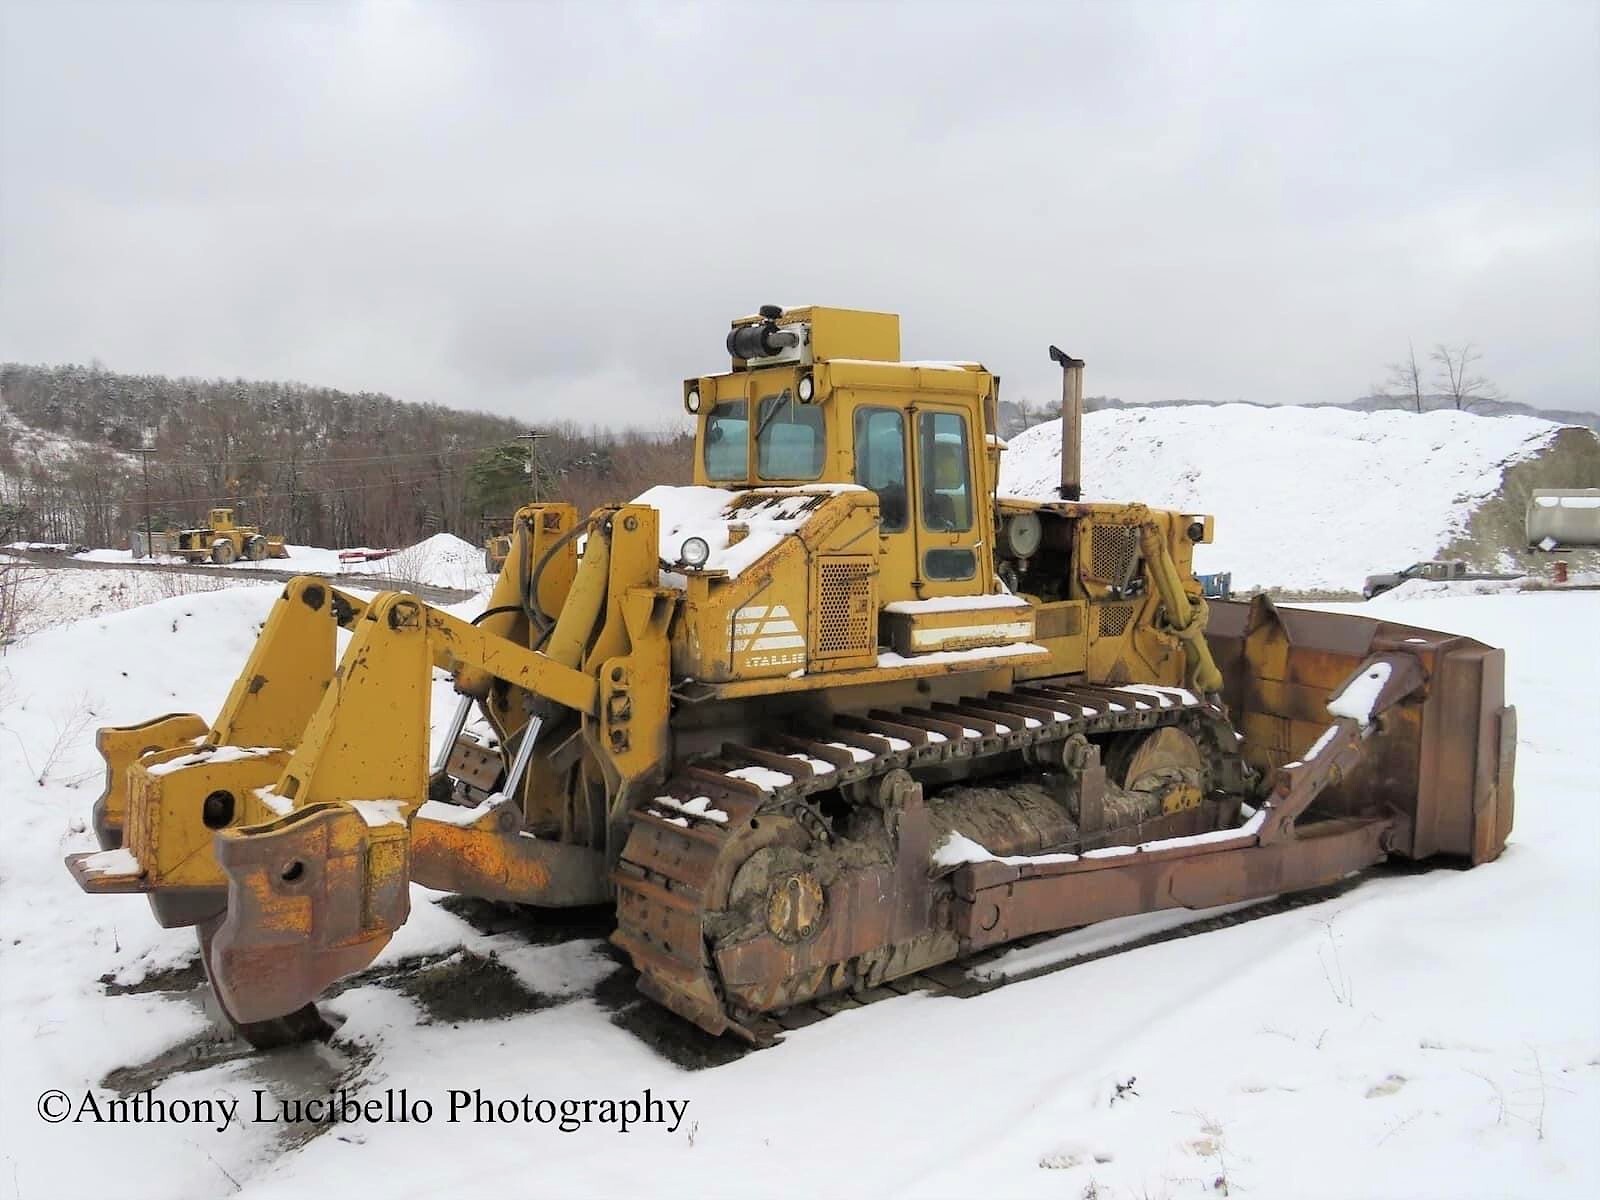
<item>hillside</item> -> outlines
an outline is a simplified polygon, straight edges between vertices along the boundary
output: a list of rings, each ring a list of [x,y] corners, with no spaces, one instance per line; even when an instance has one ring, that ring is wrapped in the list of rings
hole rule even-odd
[[[1446,547],[1484,568],[1509,567],[1517,562],[1522,505],[1531,486],[1600,486],[1600,439],[1591,431],[1524,416],[1485,417],[1453,411],[1409,412],[1234,405],[1155,407],[1093,411],[1084,417],[1085,496],[1207,512],[1216,516],[1216,543],[1196,550],[1198,571],[1232,571],[1234,586],[1338,591],[1359,589],[1365,575],[1433,556]],[[1051,421],[1013,437],[1002,460],[1001,492],[1010,495],[1053,499],[1059,479],[1060,421]]]
[[[586,512],[600,502],[625,499],[657,481],[687,480],[689,453],[683,436],[594,432],[549,416],[562,410],[555,396],[522,419],[405,401],[378,392],[350,393],[292,382],[179,378],[115,373],[98,366],[36,366],[8,363],[0,365],[0,530],[6,538],[116,545],[143,519],[143,480],[135,448],[150,440],[149,482],[155,527],[197,525],[211,506],[233,505],[240,519],[283,534],[293,543],[320,545],[404,545],[444,530],[479,542],[482,516],[506,516],[529,497],[526,445],[514,439],[538,419],[540,493],[569,500]]]

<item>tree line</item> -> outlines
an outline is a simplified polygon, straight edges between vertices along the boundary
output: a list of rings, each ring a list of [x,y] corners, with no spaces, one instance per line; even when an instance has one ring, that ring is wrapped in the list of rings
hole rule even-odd
[[[1469,341],[1458,343],[1437,343],[1427,356],[1433,371],[1427,376],[1418,360],[1414,344],[1408,344],[1408,357],[1388,364],[1386,386],[1374,389],[1374,394],[1401,400],[1420,413],[1427,407],[1447,407],[1466,412],[1482,402],[1503,398],[1500,389],[1478,370],[1483,355],[1475,344]]]
[[[0,538],[116,546],[144,524],[147,470],[151,525],[158,530],[202,525],[211,507],[234,507],[236,520],[284,535],[291,543],[327,546],[400,546],[442,531],[481,541],[484,519],[508,515],[532,496],[526,425],[507,417],[288,382],[182,378],[116,373],[97,365],[39,366],[5,363],[0,375]],[[593,431],[563,422],[539,426],[537,483],[543,498],[568,500],[585,512],[601,503],[628,499],[657,482],[688,482],[692,439],[686,433]]]

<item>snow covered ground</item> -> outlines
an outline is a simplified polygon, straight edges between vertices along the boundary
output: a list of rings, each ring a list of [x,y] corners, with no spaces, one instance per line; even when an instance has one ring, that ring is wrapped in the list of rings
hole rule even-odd
[[[133,562],[128,551],[96,550],[73,556],[78,561],[107,563],[106,570],[59,566],[0,554],[0,565],[9,570],[5,585],[15,589],[16,637],[20,638],[79,619],[137,608],[164,599],[246,585],[281,589],[278,573],[286,571],[335,577],[361,577],[353,591],[371,590],[371,580],[391,581],[396,588],[412,583],[476,591],[492,587],[495,577],[485,572],[483,549],[445,532],[375,561],[341,562],[338,551],[312,547],[290,546],[290,558],[200,568],[182,572],[131,570],[118,566]],[[260,578],[255,570],[258,566],[275,572],[273,577]],[[182,559],[161,560],[181,565]]]
[[[393,1198],[480,1194],[722,1196],[1499,1197],[1600,1195],[1600,938],[1600,804],[1598,593],[1385,597],[1355,609],[1468,634],[1508,648],[1509,691],[1520,717],[1516,828],[1503,858],[1479,870],[1377,876],[1331,901],[1194,937],[1128,951],[967,999],[913,995],[845,1013],[722,1067],[685,1071],[612,1022],[598,985],[617,969],[596,938],[546,945],[514,933],[486,938],[416,888],[413,917],[383,959],[459,947],[498,952],[508,971],[555,1003],[502,1020],[430,1019],[407,993],[373,984],[350,989],[324,1006],[346,1020],[332,1046],[215,1062],[188,1062],[187,1041],[205,1031],[205,1016],[183,990],[107,994],[102,975],[124,985],[193,961],[192,935],[156,928],[142,899],[80,895],[59,856],[93,846],[84,826],[101,781],[92,728],[171,711],[215,712],[276,594],[271,588],[240,588],[176,597],[31,636],[0,663],[0,1198],[299,1197],[380,1187]],[[177,1049],[151,1077],[155,1100],[240,1100],[239,1118],[220,1131],[206,1124],[49,1124],[37,1112],[46,1090],[110,1100],[105,1074]],[[644,1089],[688,1105],[681,1120],[633,1127],[448,1121],[451,1088],[497,1100],[640,1099]],[[254,1118],[257,1088],[267,1104],[341,1087],[366,1100],[393,1090],[434,1105],[430,1122],[289,1128]],[[448,686],[436,687],[436,733],[449,715]],[[1064,938],[1101,944],[1114,929]]]
[[[191,573],[109,569],[103,570],[60,568],[14,559],[9,564],[8,585],[16,589],[17,639],[73,621],[136,608],[164,599],[246,585],[282,589],[280,580],[208,576]]]
[[[1563,426],[1529,416],[1484,417],[1453,411],[1409,412],[1232,405],[1102,410],[1085,415],[1083,461],[1086,499],[1132,501],[1216,516],[1215,544],[1196,548],[1197,572],[1232,571],[1234,588],[1270,587],[1359,591],[1365,576],[1432,557],[1459,531],[1477,503],[1498,489],[1504,468],[1545,448]],[[1050,421],[1014,436],[1002,458],[1001,494],[1054,500],[1060,477],[1060,421]],[[1329,500],[1320,506],[1307,505],[1307,497]]]
[[[478,590],[493,583],[493,577],[484,572],[484,548],[443,531],[411,546],[398,549],[377,558],[341,559],[342,554],[379,554],[383,552],[364,548],[353,551],[287,544],[288,557],[255,563],[243,559],[227,565],[203,564],[206,569],[247,574],[256,570],[286,571],[329,576],[357,574],[385,577],[444,587]],[[121,563],[137,561],[128,550],[94,549],[72,556],[81,561]],[[160,556],[154,561],[171,564],[183,564],[183,558]]]

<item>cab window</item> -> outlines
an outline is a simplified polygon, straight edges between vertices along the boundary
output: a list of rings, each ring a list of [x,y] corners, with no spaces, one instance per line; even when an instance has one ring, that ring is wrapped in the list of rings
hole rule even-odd
[[[854,421],[855,482],[875,492],[879,496],[881,531],[894,532],[905,530],[908,522],[908,499],[906,477],[906,445],[904,415],[897,409],[863,407],[856,410]]]
[[[748,402],[743,399],[720,402],[713,408],[708,416],[704,441],[704,460],[706,476],[713,481],[745,480],[749,474],[748,441]]]
[[[959,412],[923,411],[918,417],[922,513],[925,527],[931,531],[966,532],[973,527],[973,497],[965,418]]]
[[[759,402],[756,432],[758,475],[767,480],[816,479],[822,474],[825,449],[824,415],[820,406],[799,403],[787,389],[782,393],[765,397]]]

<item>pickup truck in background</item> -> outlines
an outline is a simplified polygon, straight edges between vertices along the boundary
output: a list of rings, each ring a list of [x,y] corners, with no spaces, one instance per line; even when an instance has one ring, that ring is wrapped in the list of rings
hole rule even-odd
[[[1370,599],[1411,579],[1423,579],[1433,581],[1475,580],[1505,580],[1521,578],[1521,574],[1486,573],[1469,571],[1464,560],[1429,560],[1415,563],[1398,572],[1374,574],[1366,577],[1363,594],[1366,599]]]

